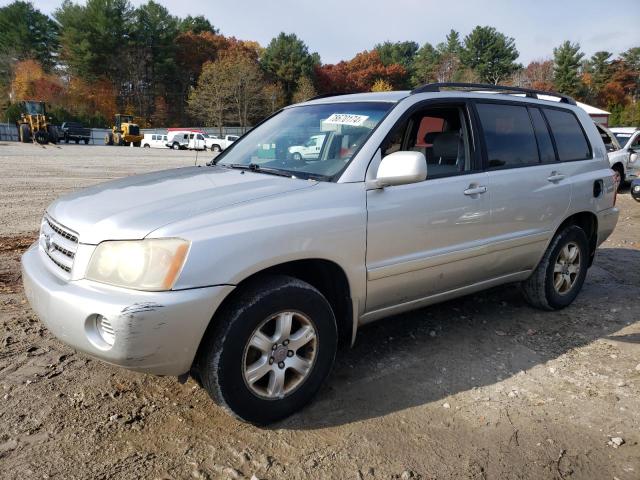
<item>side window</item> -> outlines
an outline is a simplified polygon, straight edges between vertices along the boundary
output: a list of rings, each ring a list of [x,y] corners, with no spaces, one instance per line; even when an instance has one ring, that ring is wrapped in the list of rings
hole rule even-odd
[[[556,161],[556,156],[547,124],[538,108],[529,108],[529,110],[534,128],[536,138],[541,162],[543,163]]]
[[[591,152],[589,144],[574,114],[570,111],[545,108],[543,110],[551,129],[558,152],[559,161],[568,161],[586,159],[591,157]]]
[[[629,147],[630,148],[634,150],[640,150],[640,134],[636,134],[635,138],[632,142]]]
[[[471,170],[472,166],[470,149],[468,124],[463,108],[455,106],[434,106],[417,111],[408,119],[396,125],[381,147],[383,156],[399,151],[416,151],[424,154],[427,165],[427,178],[439,177],[452,175]]]
[[[529,114],[525,106],[501,104],[478,103],[477,107],[484,135],[487,152],[488,164],[489,169],[508,167],[534,165],[539,163],[536,139]]]

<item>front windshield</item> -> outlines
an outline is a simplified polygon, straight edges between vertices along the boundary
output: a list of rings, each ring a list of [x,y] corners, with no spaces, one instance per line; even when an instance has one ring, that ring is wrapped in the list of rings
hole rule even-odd
[[[629,133],[614,133],[614,135],[618,141],[622,148],[623,147],[624,147],[631,137],[633,135]]]
[[[319,104],[293,107],[284,110],[251,131],[224,153],[216,164],[230,166],[253,166],[258,168],[275,169],[300,178],[314,178],[328,181],[345,168],[359,148],[393,105],[392,103],[374,102]]]

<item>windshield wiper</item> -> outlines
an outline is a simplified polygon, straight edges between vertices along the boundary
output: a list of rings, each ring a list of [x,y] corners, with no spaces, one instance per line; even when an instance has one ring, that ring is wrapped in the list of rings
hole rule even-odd
[[[268,174],[285,177],[292,178],[293,174],[286,171],[281,170],[268,167],[263,167],[255,163],[251,163],[249,164],[223,164],[222,166],[234,169],[248,170],[250,171]]]

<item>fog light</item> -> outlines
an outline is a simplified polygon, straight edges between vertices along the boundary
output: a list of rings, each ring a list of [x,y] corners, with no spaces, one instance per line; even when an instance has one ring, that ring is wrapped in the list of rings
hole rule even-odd
[[[101,315],[96,315],[95,320],[95,326],[96,330],[100,336],[101,340],[109,346],[113,346],[115,339],[115,333],[113,328],[111,324],[107,318]]]

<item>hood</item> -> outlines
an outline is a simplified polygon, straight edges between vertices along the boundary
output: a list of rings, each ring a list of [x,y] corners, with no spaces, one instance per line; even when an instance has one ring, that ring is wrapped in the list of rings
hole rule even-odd
[[[316,182],[218,167],[190,167],[162,171],[120,179],[96,185],[62,197],[48,207],[47,212],[54,220],[78,233],[81,243],[96,244],[104,240],[140,239],[162,226],[211,211],[240,203],[253,201],[269,196],[278,195],[313,186]]]

